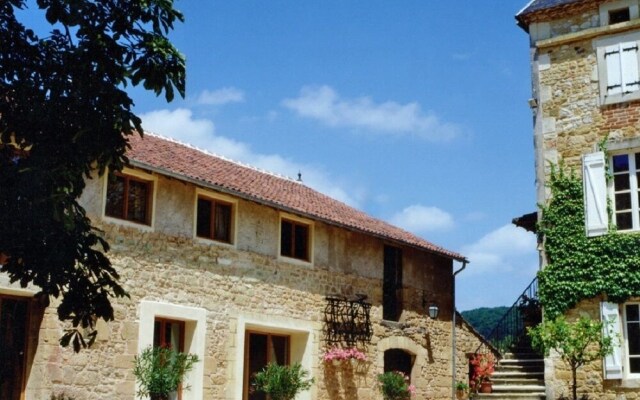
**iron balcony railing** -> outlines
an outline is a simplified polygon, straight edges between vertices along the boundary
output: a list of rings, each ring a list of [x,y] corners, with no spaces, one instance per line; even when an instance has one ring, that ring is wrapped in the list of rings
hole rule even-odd
[[[486,338],[489,343],[503,355],[506,351],[517,351],[519,347],[525,347],[528,340],[527,333],[527,327],[536,325],[541,322],[542,316],[540,303],[538,297],[538,282],[536,277],[533,280],[499,321],[491,332]],[[476,353],[483,353],[488,351],[487,346],[483,344],[477,349]]]

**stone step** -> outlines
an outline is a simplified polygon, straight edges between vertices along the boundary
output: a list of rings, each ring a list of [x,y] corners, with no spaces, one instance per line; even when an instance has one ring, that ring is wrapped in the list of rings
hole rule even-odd
[[[517,385],[509,384],[500,384],[494,383],[492,387],[494,393],[514,393],[512,394],[521,393],[545,393],[545,388],[544,384]]]
[[[546,400],[546,395],[542,392],[540,393],[529,393],[507,394],[500,393],[480,394],[475,394],[473,398],[475,400],[479,400],[483,399],[490,400]]]
[[[492,379],[494,385],[535,385],[544,386],[544,380],[543,374],[533,376],[505,376],[496,376],[495,373]]]

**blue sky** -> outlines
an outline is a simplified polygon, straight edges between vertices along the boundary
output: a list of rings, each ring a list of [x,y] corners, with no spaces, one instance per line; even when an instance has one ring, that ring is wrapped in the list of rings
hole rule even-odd
[[[527,2],[523,0],[394,1],[294,0],[176,1],[176,7],[184,12],[186,20],[170,37],[187,59],[187,97],[168,104],[141,89],[130,90],[145,129],[186,142],[224,156],[294,178],[300,172],[305,184],[419,235],[432,242],[466,255],[471,262],[457,280],[457,308],[463,310],[484,306],[510,305],[534,276],[537,266],[535,236],[511,225],[512,218],[535,210],[532,116],[526,101],[531,97],[528,36],[515,25],[514,15]]]

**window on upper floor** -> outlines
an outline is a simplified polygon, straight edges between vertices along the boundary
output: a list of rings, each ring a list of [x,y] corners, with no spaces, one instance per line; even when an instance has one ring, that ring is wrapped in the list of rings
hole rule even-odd
[[[638,4],[638,0],[618,0],[616,1],[611,1],[600,4],[599,9],[600,22],[601,26],[612,25],[638,18],[639,9]]]
[[[304,261],[311,261],[311,237],[312,228],[310,224],[300,221],[286,218],[282,218],[280,234],[281,238],[280,243],[280,255]]]
[[[229,244],[233,243],[234,215],[234,203],[215,197],[202,194],[197,194],[196,217],[196,237],[209,239]]]
[[[640,175],[640,153],[626,153],[612,156],[610,161],[613,184],[613,205],[614,209],[613,218],[618,230],[640,230],[640,206],[639,202],[640,190],[638,186],[638,178]]]
[[[402,312],[402,297],[403,279],[402,252],[399,248],[391,246],[385,246],[383,260],[383,320],[398,321]]]
[[[600,104],[605,105],[640,99],[640,32],[632,33],[603,39],[596,42],[600,96]]]
[[[110,173],[107,178],[106,190],[105,213],[106,216],[145,225],[151,225],[152,219],[152,203],[154,186],[152,178],[146,179],[145,177],[126,173]]]

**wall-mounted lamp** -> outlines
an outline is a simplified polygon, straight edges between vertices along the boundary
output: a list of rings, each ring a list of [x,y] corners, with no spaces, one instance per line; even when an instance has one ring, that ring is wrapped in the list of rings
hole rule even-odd
[[[431,303],[428,308],[428,314],[430,318],[436,320],[439,314],[439,308],[435,303]]]
[[[534,109],[538,107],[538,103],[537,99],[533,98],[531,98],[528,100],[528,104],[531,109]]]

